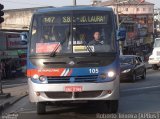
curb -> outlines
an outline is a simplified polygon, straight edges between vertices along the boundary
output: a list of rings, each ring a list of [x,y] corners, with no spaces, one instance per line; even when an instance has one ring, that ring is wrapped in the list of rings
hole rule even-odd
[[[8,107],[14,104],[23,98],[27,96],[28,96],[28,92],[25,92],[25,93],[21,95],[16,97],[12,97],[12,99],[8,101],[7,101],[4,103],[0,105],[0,115],[2,111]]]
[[[11,102],[10,100],[10,105],[12,105],[20,100],[25,97],[29,95],[28,94],[26,91],[25,93],[18,97],[15,97],[15,100],[14,98]]]
[[[9,88],[13,88],[19,86],[27,85],[27,83],[23,83],[19,84],[9,85],[3,85],[2,88],[4,89]]]

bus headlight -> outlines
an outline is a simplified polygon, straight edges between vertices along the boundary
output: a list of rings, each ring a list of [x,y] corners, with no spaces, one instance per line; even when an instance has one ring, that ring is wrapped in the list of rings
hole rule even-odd
[[[39,79],[41,82],[46,82],[47,81],[47,77],[45,76],[40,76]]]
[[[107,74],[108,77],[110,78],[114,78],[115,76],[115,72],[113,71],[109,71]]]
[[[33,74],[33,79],[38,80],[39,78],[39,77],[36,73],[34,76]]]
[[[111,78],[112,79],[116,77],[114,76],[116,76],[114,71],[108,71],[107,73],[103,73],[98,76],[102,79]]]

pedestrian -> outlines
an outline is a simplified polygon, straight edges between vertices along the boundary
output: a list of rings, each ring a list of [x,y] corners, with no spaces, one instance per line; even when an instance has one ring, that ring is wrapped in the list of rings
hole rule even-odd
[[[3,74],[4,66],[2,60],[0,60],[0,77],[2,80]]]
[[[5,61],[3,60],[1,60],[3,69],[2,70],[2,78],[5,79],[6,78],[5,65]]]
[[[9,58],[10,59],[6,59],[5,67],[6,73],[6,77],[7,79],[11,78],[11,59]]]

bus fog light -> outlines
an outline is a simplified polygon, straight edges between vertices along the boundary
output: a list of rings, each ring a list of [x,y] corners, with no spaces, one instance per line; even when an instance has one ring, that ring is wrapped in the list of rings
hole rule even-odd
[[[42,83],[43,82],[47,80],[47,77],[45,76],[40,76],[39,79]]]
[[[40,92],[36,92],[36,95],[39,96],[40,96]]]
[[[106,79],[107,77],[105,73],[102,73],[102,75],[101,73],[99,77],[102,79]]]
[[[33,79],[39,79],[39,77],[36,73],[34,76],[33,74]]]
[[[112,92],[112,90],[106,90],[105,93],[107,94],[111,94]]]
[[[113,71],[109,71],[108,74],[109,79],[110,78],[114,78],[115,76],[115,72]]]
[[[110,94],[113,92],[110,90],[108,90],[107,93]]]

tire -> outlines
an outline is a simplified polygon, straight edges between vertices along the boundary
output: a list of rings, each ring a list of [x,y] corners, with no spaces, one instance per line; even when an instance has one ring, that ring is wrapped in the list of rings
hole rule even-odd
[[[107,106],[109,114],[110,113],[117,113],[118,111],[119,101],[117,100],[109,100],[111,101],[107,101]]]
[[[136,80],[136,75],[137,74],[133,73],[132,78],[132,82],[135,82]]]
[[[153,70],[158,70],[160,68],[155,64],[153,65],[152,66]]]
[[[46,112],[46,106],[44,102],[38,102],[37,105],[37,114],[45,114]]]
[[[141,78],[145,80],[146,78],[146,72],[145,70]]]

